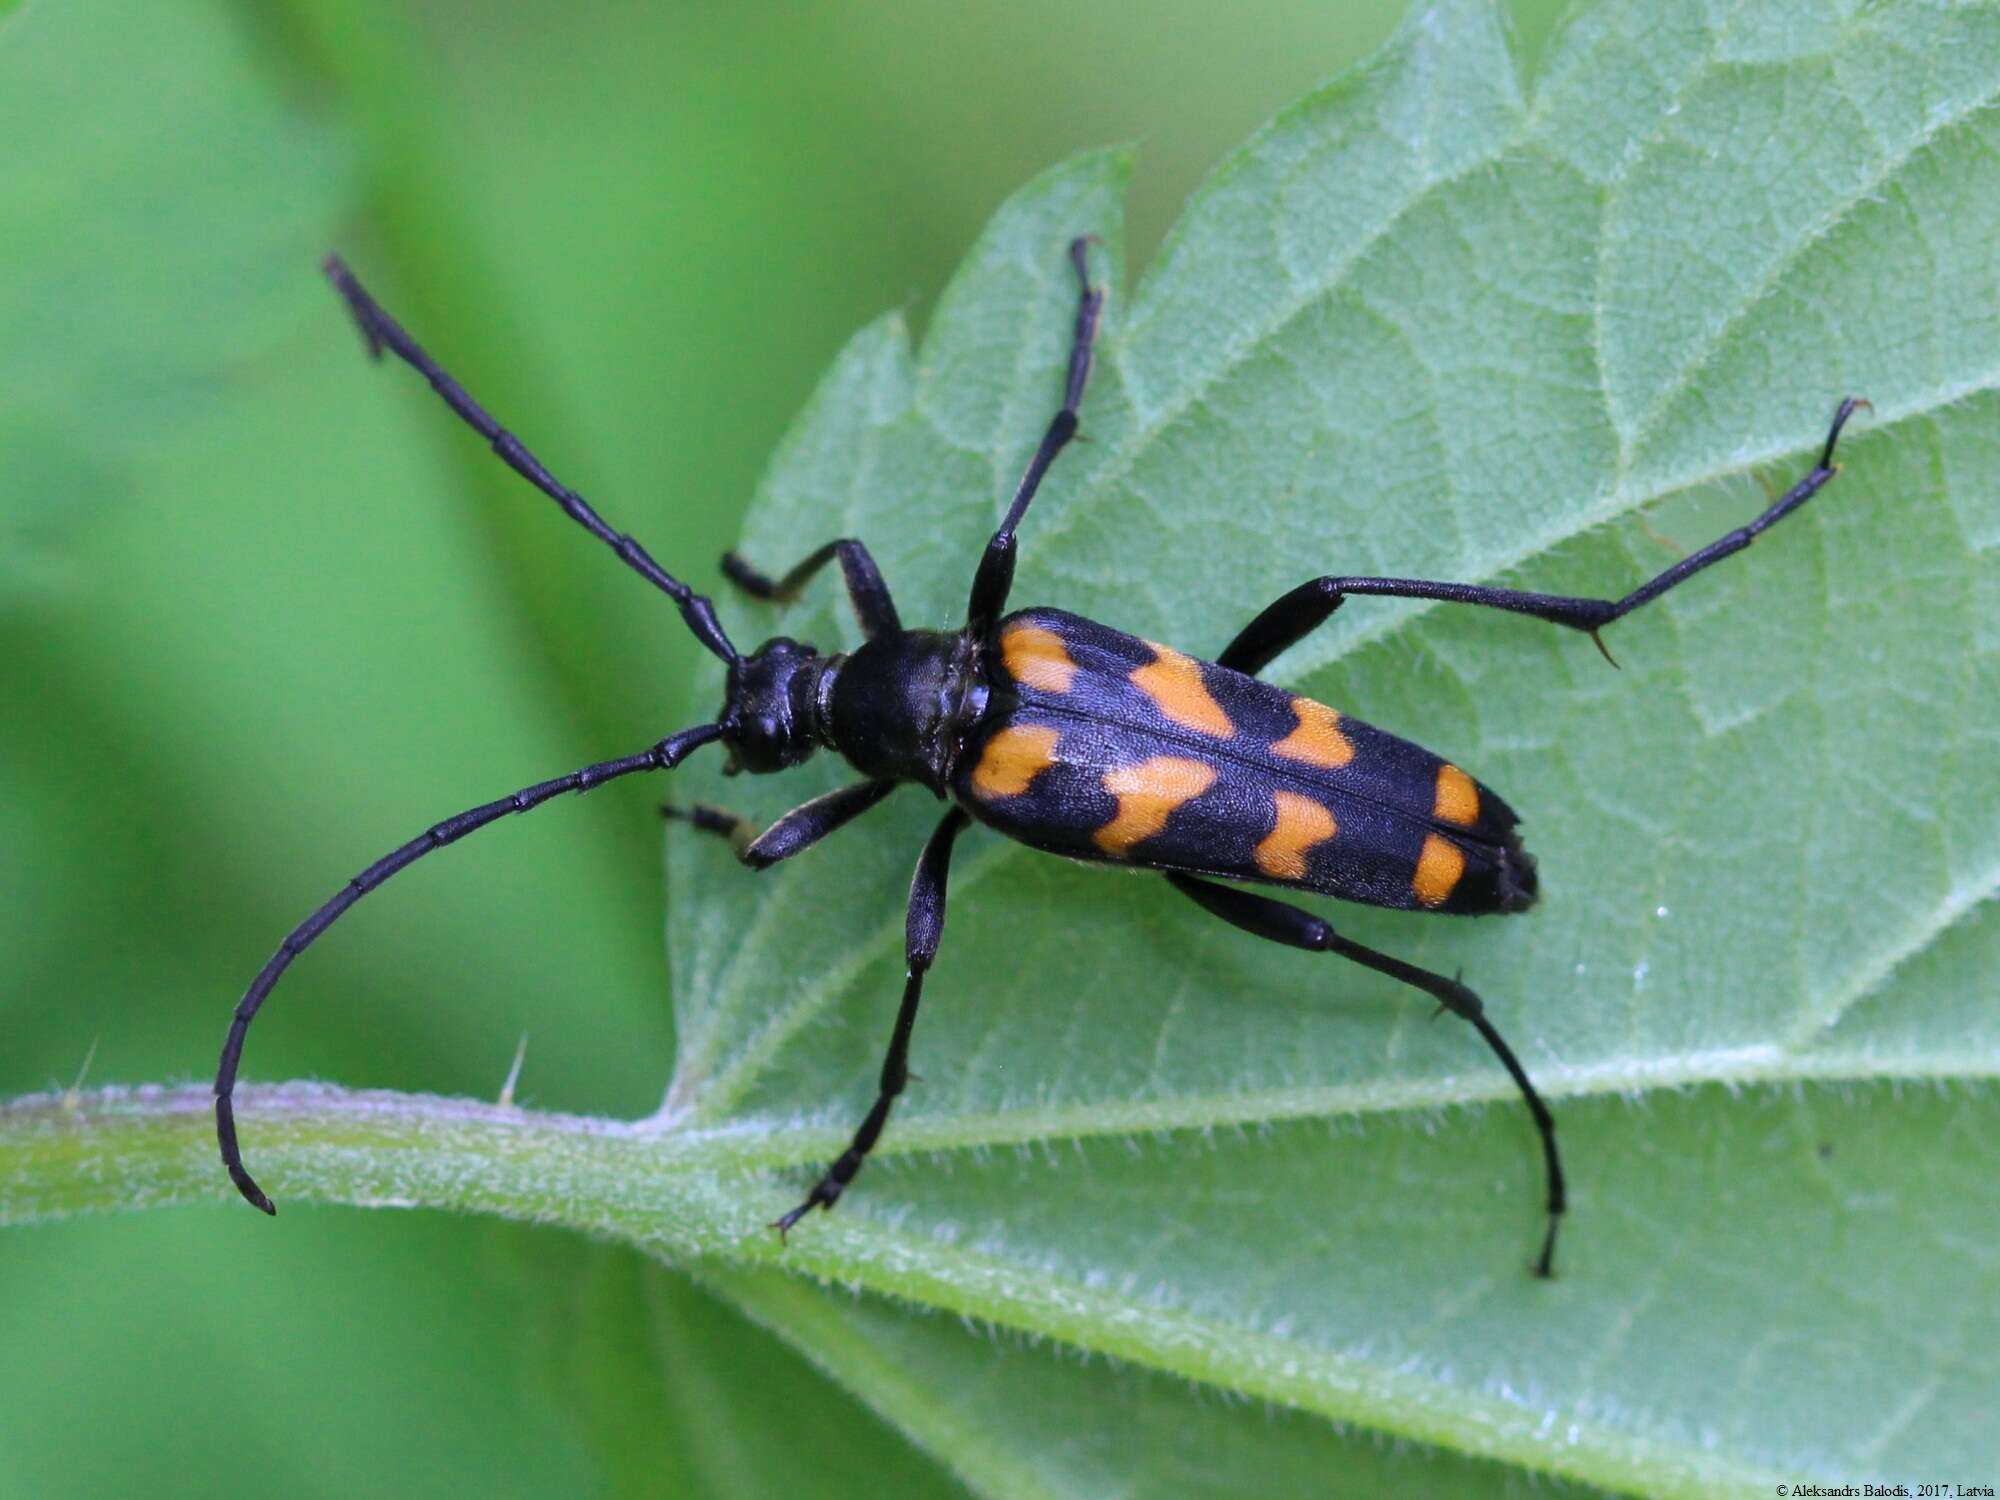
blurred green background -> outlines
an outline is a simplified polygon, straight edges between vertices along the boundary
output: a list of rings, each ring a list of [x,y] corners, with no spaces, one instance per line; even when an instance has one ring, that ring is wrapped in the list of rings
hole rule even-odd
[[[206,1077],[233,998],[282,933],[361,865],[444,813],[660,736],[693,649],[668,609],[450,424],[407,373],[371,370],[314,264],[336,245],[413,329],[561,474],[702,588],[767,454],[845,336],[887,306],[924,310],[993,207],[1031,174],[1084,145],[1141,141],[1130,250],[1142,266],[1201,173],[1271,113],[1387,36],[1400,5],[1030,3],[917,6],[374,3],[156,7],[33,0],[0,18],[0,1028],[0,1095],[65,1086],[93,1049],[92,1083]],[[7,1494],[764,1493],[781,1482],[956,1494],[952,1480],[771,1337],[698,1289],[627,1257],[513,1226],[292,1204],[274,1226],[236,1206],[43,1226],[0,1234],[0,1477]],[[526,1034],[522,1101],[632,1117],[655,1107],[672,1059],[654,785],[627,783],[497,829],[364,906],[296,971],[257,1039],[253,1075],[491,1096]],[[1516,12],[1530,49],[1552,19],[1539,4]],[[789,1436],[745,1453],[731,1430]]]

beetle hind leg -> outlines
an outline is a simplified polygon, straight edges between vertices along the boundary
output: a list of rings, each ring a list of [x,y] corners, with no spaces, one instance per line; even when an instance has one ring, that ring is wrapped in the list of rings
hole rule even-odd
[[[1551,1114],[1519,1060],[1489,1019],[1477,994],[1460,982],[1343,938],[1325,921],[1289,904],[1246,891],[1171,872],[1166,877],[1175,888],[1215,916],[1255,936],[1308,951],[1334,953],[1425,992],[1475,1028],[1505,1068],[1522,1095],[1539,1133],[1547,1181],[1546,1228],[1534,1269],[1536,1276],[1551,1278],[1558,1229],[1566,1208],[1566,1187]]]
[[[1255,677],[1278,655],[1328,619],[1349,596],[1403,598],[1474,605],[1532,617],[1589,634],[1606,660],[1616,665],[1599,631],[1716,563],[1747,548],[1759,536],[1805,504],[1839,474],[1834,456],[1842,431],[1856,411],[1870,404],[1863,398],[1849,396],[1839,403],[1814,467],[1754,519],[1702,547],[1618,599],[1559,596],[1474,584],[1385,577],[1325,576],[1308,581],[1279,598],[1243,628],[1217,659],[1219,664]]]

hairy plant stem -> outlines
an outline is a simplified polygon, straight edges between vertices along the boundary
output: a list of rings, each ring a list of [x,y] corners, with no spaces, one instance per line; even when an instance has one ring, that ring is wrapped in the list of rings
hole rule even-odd
[[[1140,1306],[1117,1294],[1032,1270],[972,1247],[843,1214],[820,1219],[784,1247],[767,1226],[771,1138],[753,1133],[675,1131],[479,1102],[302,1083],[243,1089],[244,1117],[254,1120],[254,1151],[285,1200],[451,1209],[564,1226],[696,1268],[769,1264],[1017,1328],[1240,1392],[1470,1452],[1557,1470],[1597,1484],[1689,1493],[1764,1480],[1720,1457],[1606,1428],[1571,1427],[1562,1451],[1551,1453],[1532,1411],[1496,1396],[1458,1391],[1342,1353],[1228,1326],[1180,1308]],[[120,1087],[30,1095],[0,1105],[0,1225],[188,1203],[235,1204],[235,1193],[215,1159],[211,1092],[205,1085]],[[818,1131],[783,1137],[790,1149],[816,1150]],[[245,1209],[245,1233],[273,1232]]]

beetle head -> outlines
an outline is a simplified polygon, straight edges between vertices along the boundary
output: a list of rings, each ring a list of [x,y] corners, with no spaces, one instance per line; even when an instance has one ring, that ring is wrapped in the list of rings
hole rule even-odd
[[[817,749],[815,699],[826,662],[812,646],[779,636],[731,664],[721,719],[729,759],[725,772],[761,774],[786,769],[804,762]]]

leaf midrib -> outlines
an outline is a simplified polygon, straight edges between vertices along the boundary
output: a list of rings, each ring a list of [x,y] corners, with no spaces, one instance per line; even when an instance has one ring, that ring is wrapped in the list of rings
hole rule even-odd
[[[899,1115],[870,1155],[877,1158],[1076,1140],[1263,1125],[1305,1119],[1432,1111],[1460,1105],[1513,1104],[1519,1093],[1504,1071],[1483,1067],[1478,1070],[1381,1082],[1286,1086],[978,1112]],[[1536,1089],[1547,1099],[1594,1098],[1714,1084],[1735,1088],[1782,1083],[1973,1082],[2000,1078],[2000,1061],[1957,1048],[1901,1053],[1886,1060],[1836,1052],[1800,1051],[1769,1043],[1678,1054],[1636,1067],[1624,1059],[1594,1065],[1536,1065]],[[672,1126],[663,1130],[693,1151],[714,1147],[714,1163],[775,1168],[818,1164],[846,1144],[852,1128],[844,1123],[798,1125],[755,1117],[723,1124]]]

